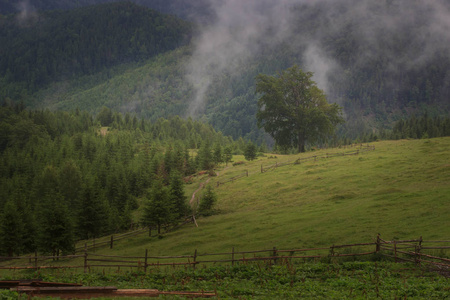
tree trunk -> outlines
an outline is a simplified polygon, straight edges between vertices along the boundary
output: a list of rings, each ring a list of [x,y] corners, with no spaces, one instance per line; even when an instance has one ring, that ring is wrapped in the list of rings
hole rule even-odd
[[[302,153],[305,152],[305,139],[303,134],[301,133],[299,133],[298,136],[298,152]]]

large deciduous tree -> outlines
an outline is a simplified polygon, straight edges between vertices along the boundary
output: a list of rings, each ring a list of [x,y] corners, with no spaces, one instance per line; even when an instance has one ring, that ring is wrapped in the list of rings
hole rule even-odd
[[[261,95],[258,101],[258,109],[257,116],[258,126],[261,127],[273,137],[278,145],[282,147],[290,147],[297,146],[299,152],[304,152],[306,143],[311,144],[325,139],[334,132],[335,126],[339,123],[343,122],[341,115],[341,108],[336,104],[331,104],[327,102],[326,96],[322,90],[318,88],[316,84],[312,79],[313,72],[303,72],[298,66],[294,65],[293,67],[279,73],[278,76],[271,76],[260,74],[256,77],[256,92]]]

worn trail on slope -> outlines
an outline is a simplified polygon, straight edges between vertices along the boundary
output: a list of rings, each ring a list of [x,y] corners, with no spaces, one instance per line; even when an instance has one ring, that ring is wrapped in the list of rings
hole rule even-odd
[[[208,184],[211,179],[211,177],[209,177],[205,182],[201,182],[199,185],[199,188],[196,190],[194,192],[189,202],[191,206],[193,205],[195,198],[196,193],[198,192]],[[216,177],[219,177],[219,172],[214,172],[216,173]],[[228,165],[227,167],[222,170],[224,171],[230,167]]]

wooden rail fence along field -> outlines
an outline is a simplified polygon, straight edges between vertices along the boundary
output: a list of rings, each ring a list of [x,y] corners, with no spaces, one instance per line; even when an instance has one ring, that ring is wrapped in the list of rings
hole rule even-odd
[[[150,268],[164,266],[188,266],[195,269],[198,264],[229,264],[248,263],[256,261],[262,261],[272,264],[293,260],[314,261],[326,260],[333,261],[343,258],[373,255],[379,255],[391,258],[396,262],[407,261],[420,265],[427,264],[450,270],[450,261],[449,257],[450,241],[426,241],[422,239],[386,241],[378,236],[373,242],[342,245],[334,245],[327,247],[290,249],[279,249],[275,247],[270,249],[247,251],[237,251],[233,248],[231,252],[221,253],[198,253],[196,249],[192,255],[164,256],[153,256],[146,250],[144,256],[118,256],[89,253],[86,248],[83,254],[63,256],[41,256],[35,255],[16,257],[0,257],[0,261],[3,261],[0,269],[9,270],[32,269],[73,269],[78,268],[87,273],[92,269],[104,268],[115,269],[128,268],[141,270],[145,272]],[[67,260],[79,258],[78,264],[64,264]],[[21,259],[24,263],[20,266],[13,262]]]
[[[300,158],[294,161],[284,162],[278,163],[278,162],[272,165],[265,167],[264,168],[262,164],[261,166],[261,173],[276,169],[276,168],[285,166],[290,165],[295,165],[303,163],[307,161],[322,159],[325,159],[333,157],[345,156],[354,155],[358,155],[362,152],[371,151],[375,150],[374,146],[367,145],[363,145],[361,144],[358,148],[358,149],[353,150],[344,152],[330,153],[326,153],[325,156],[319,156],[315,155],[303,158]]]

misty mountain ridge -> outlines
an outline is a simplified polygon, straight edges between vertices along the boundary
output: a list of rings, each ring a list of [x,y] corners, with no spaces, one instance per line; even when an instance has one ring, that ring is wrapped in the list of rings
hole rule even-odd
[[[2,91],[2,99],[6,95],[14,101],[32,94],[37,103],[46,103],[57,109],[72,109],[84,103],[94,113],[104,105],[117,110],[130,112],[152,119],[175,114],[200,118],[211,123],[216,129],[234,137],[244,136],[261,142],[265,135],[257,128],[255,118],[257,96],[254,92],[254,78],[258,73],[273,74],[295,64],[308,71],[314,71],[313,78],[328,96],[329,101],[339,103],[343,108],[348,123],[339,131],[351,137],[378,128],[389,128],[398,118],[427,110],[432,115],[450,115],[450,51],[447,46],[450,42],[450,5],[444,1],[433,2],[396,0],[388,1],[361,1],[349,0],[337,2],[325,0],[313,2],[287,0],[277,1],[209,1],[196,16],[194,7],[205,1],[195,1],[190,4],[174,0],[169,2],[136,0],[143,5],[151,2],[163,11],[195,20],[207,16],[209,23],[193,29],[192,24],[170,17],[171,31],[147,44],[144,37],[135,45],[124,35],[117,37],[116,43],[123,45],[124,51],[114,55],[115,63],[75,73],[78,77],[68,80],[48,79],[45,86],[40,84],[41,79],[33,79],[38,93],[22,91],[28,89],[11,77],[11,69],[5,73],[5,66],[1,65],[2,82],[7,82],[8,92]],[[139,51],[140,47],[166,41],[168,37],[173,40],[172,46],[156,52],[157,58]],[[147,16],[129,24],[131,32],[154,31],[152,26],[141,26]],[[45,68],[59,70],[58,56],[68,55],[66,50],[46,59]],[[82,56],[104,58],[108,52],[92,50]],[[15,59],[36,55],[12,50],[15,46],[11,50]],[[95,8],[95,6],[64,12],[70,16]],[[19,41],[25,28],[16,28],[18,33],[9,37]],[[120,24],[120,18],[111,20],[106,17],[102,19],[111,26],[116,22]],[[104,32],[105,26],[98,23],[92,26],[102,28],[99,32]],[[132,16],[140,10],[136,8],[128,11]],[[140,65],[123,65],[138,60]],[[119,4],[104,4],[105,7]],[[33,49],[35,42],[28,46]],[[121,64],[125,67],[116,69]]]

